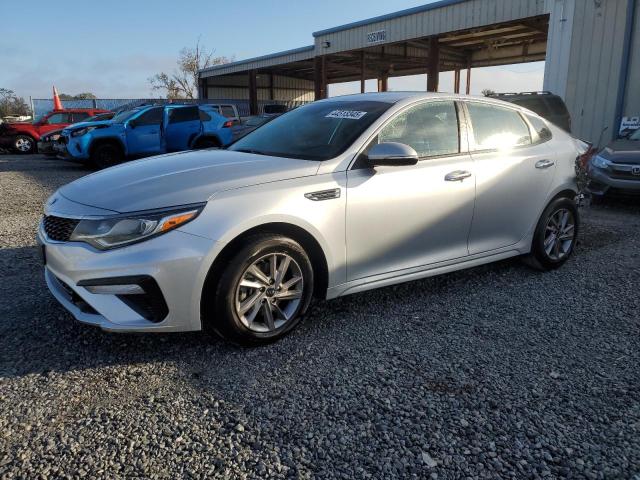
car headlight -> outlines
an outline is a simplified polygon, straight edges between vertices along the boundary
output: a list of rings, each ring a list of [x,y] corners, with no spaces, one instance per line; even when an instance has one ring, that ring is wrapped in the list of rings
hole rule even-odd
[[[104,250],[120,247],[145,240],[170,231],[183,225],[196,218],[203,209],[205,204],[199,204],[177,209],[158,211],[142,212],[135,214],[130,214],[101,219],[84,219],[79,222],[70,237],[70,241],[78,241],[87,243],[99,249]]]
[[[95,126],[91,126],[89,127],[85,127],[71,132],[70,135],[73,137],[77,137],[82,136],[96,128]]]
[[[611,163],[607,160],[598,155],[594,157],[593,158],[592,163],[595,167],[603,169],[607,169]]]

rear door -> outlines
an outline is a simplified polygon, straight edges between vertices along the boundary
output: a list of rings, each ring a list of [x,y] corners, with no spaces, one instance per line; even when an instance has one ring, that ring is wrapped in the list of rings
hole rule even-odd
[[[162,118],[163,107],[154,107],[145,111],[141,114],[127,123],[126,133],[127,151],[129,155],[140,156],[151,155],[161,153],[161,143],[160,130]]]
[[[493,104],[477,102],[466,102],[466,109],[470,122],[469,142],[476,173],[476,194],[475,207],[469,239],[469,254],[476,254],[514,245],[523,239],[535,222],[548,193],[555,171],[554,155],[546,142],[540,140],[536,134],[530,130],[529,125],[517,110]]]
[[[200,118],[200,109],[196,106],[167,108],[164,117],[162,141],[164,150],[168,152],[186,150],[190,148],[192,140],[199,135],[202,129],[202,124]]]

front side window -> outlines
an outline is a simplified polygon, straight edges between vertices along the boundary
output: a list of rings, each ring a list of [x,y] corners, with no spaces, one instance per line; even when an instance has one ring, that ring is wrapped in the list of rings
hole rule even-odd
[[[146,125],[158,125],[162,122],[162,117],[163,107],[155,107],[157,108],[152,108],[141,114],[136,120],[136,124],[141,126]]]
[[[73,123],[76,123],[81,122],[87,120],[90,116],[88,112],[75,112],[73,113],[72,114],[72,119]]]
[[[230,146],[228,150],[309,160],[328,160],[341,154],[393,104],[378,101],[336,100],[312,103],[283,114],[250,133]]]
[[[423,104],[411,108],[397,116],[381,130],[378,136],[378,143],[393,142],[401,143],[411,146],[417,152],[420,157],[428,157],[459,153],[459,134],[456,108],[453,101],[443,101]]]
[[[46,123],[50,125],[55,124],[64,124],[69,123],[69,114],[67,113],[57,113],[53,114],[47,118]]]
[[[528,126],[517,111],[499,106],[472,102],[467,104],[472,126],[473,134],[475,141],[475,150],[486,150],[507,149],[519,146],[531,145],[532,141],[531,135]]]

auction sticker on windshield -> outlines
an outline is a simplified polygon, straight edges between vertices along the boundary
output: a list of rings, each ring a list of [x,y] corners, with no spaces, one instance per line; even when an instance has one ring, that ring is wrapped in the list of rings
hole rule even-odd
[[[360,111],[342,110],[334,110],[325,116],[326,118],[330,118],[351,119],[358,120],[365,116],[367,112]]]

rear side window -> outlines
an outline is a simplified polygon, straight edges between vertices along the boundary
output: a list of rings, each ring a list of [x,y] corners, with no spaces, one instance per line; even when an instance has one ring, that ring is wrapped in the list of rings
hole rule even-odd
[[[433,102],[416,106],[400,114],[382,129],[378,136],[379,143],[392,142],[402,143],[413,147],[420,157],[427,157],[459,153],[459,140],[457,115],[454,102],[449,101]]]
[[[543,120],[538,117],[527,115],[527,118],[531,125],[533,129],[533,143],[539,143],[546,142],[552,138],[552,133],[548,126]]]
[[[206,122],[210,121],[212,118],[207,112],[201,109],[199,109],[199,117],[201,121]]]
[[[470,115],[474,139],[475,137],[475,150],[489,150],[502,149],[528,145],[532,144],[532,139],[528,126],[518,112],[514,110],[498,106],[478,103],[468,103],[468,110]]]
[[[198,107],[194,106],[195,107],[189,107],[170,109],[169,114],[169,124],[181,123],[191,121],[200,121],[200,111]]]
[[[160,107],[150,109],[139,116],[136,120],[136,125],[159,125],[162,120],[162,112],[164,108]]]
[[[88,112],[73,112],[72,115],[72,122],[75,123],[81,122],[89,118],[90,116]]]

